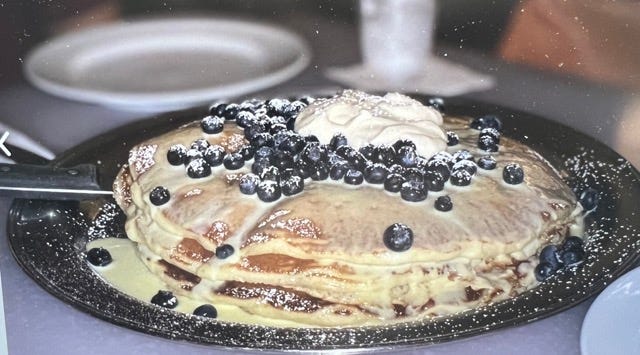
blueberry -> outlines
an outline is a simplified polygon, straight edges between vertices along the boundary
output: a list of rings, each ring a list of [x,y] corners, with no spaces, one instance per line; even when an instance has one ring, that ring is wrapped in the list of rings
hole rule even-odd
[[[345,173],[344,178],[344,182],[351,185],[357,185],[361,184],[364,180],[364,178],[363,173],[359,170],[358,170],[351,168]]]
[[[459,138],[458,134],[452,131],[448,131],[446,132],[447,138],[447,145],[450,146],[454,146],[458,144],[459,144]]]
[[[209,318],[217,318],[218,312],[217,314],[217,309],[212,305],[208,304],[204,304],[202,305],[197,307],[193,312],[194,315]]]
[[[427,163],[426,170],[425,168],[425,173],[428,172],[438,173],[445,181],[449,179],[451,167],[444,160],[434,159],[430,159]]]
[[[430,98],[427,103],[429,105],[428,106],[432,107],[442,113],[443,112],[444,112],[445,105],[444,107],[444,101],[442,98],[436,97],[434,98]]]
[[[294,171],[300,176],[304,179],[309,178],[311,174],[312,164],[307,163],[300,159],[295,162]]]
[[[488,137],[490,137],[497,144],[499,144],[501,135],[500,133],[497,129],[493,128],[485,128],[481,130],[479,134],[479,138]]]
[[[279,116],[283,114],[287,111],[287,106],[291,105],[290,104],[289,100],[276,98],[270,100],[266,102],[267,114],[269,116]]]
[[[467,172],[473,176],[477,173],[477,164],[470,160],[461,160],[453,165],[452,170],[452,171],[463,170],[467,171]]]
[[[436,199],[436,200],[434,204],[435,208],[440,211],[445,212],[452,210],[453,204],[450,197],[448,196],[441,196]]]
[[[225,259],[232,255],[234,252],[234,247],[228,244],[224,244],[222,245],[221,245],[215,249],[215,254],[218,259]]]
[[[208,134],[214,134],[222,132],[224,128],[224,118],[217,116],[207,116],[202,119],[200,124],[203,131]]]
[[[396,149],[396,163],[406,168],[409,167],[413,167],[417,165],[418,156],[414,148],[410,146],[402,146],[398,149]]]
[[[352,147],[348,145],[344,145],[342,146],[341,146],[336,149],[335,150],[336,155],[340,157],[345,159],[349,156],[353,154],[354,154],[355,149]]]
[[[255,115],[251,112],[243,111],[241,111],[237,114],[236,119],[236,123],[239,127],[244,128],[251,126],[257,123],[257,119]]]
[[[212,167],[218,166],[223,163],[223,159],[225,155],[224,147],[217,145],[212,145],[205,150],[203,154],[203,158],[206,162],[208,164]]]
[[[496,140],[490,136],[483,136],[479,137],[477,146],[482,150],[488,152],[497,152],[499,149],[498,144]]]
[[[101,247],[97,248],[93,248],[88,251],[86,257],[87,261],[91,263],[92,265],[101,267],[110,264],[112,261],[112,257],[108,250]]]
[[[496,160],[491,156],[487,155],[488,156],[483,156],[478,159],[477,164],[481,169],[488,170],[492,170],[496,168],[497,164]]]
[[[397,164],[392,164],[394,165],[389,166],[389,172],[395,174],[400,174],[400,175],[404,174],[405,170],[401,165]]]
[[[358,151],[354,149],[350,149],[347,153],[344,157],[344,158],[352,167],[353,168],[358,170],[363,171],[366,166],[367,159]]]
[[[285,124],[279,123],[274,123],[276,124],[272,124],[269,128],[269,133],[274,134],[276,134],[280,132],[288,132],[288,130]]]
[[[251,195],[255,193],[257,186],[260,182],[260,178],[256,174],[251,173],[245,174],[239,179],[239,184],[240,192],[244,194]]]
[[[305,140],[300,135],[296,134],[292,134],[285,138],[278,146],[279,149],[290,152],[294,154],[301,152],[304,148],[306,144]]]
[[[251,167],[252,174],[253,173],[257,175],[261,175],[265,169],[266,169],[272,166],[271,163],[268,158],[265,158],[261,159],[256,159],[253,163]]]
[[[219,102],[214,104],[210,107],[209,113],[212,115],[222,116],[227,105],[228,104],[223,102]]]
[[[448,178],[448,176],[446,180],[438,171],[431,171],[427,170],[424,175],[424,180],[425,186],[427,190],[436,192],[438,191],[442,191],[446,182]]]
[[[404,177],[402,175],[396,173],[388,174],[384,182],[384,189],[390,192],[398,192],[401,190],[402,184],[406,181]]]
[[[149,197],[150,201],[153,205],[158,206],[162,205],[166,203],[170,200],[170,195],[169,191],[165,188],[161,186],[157,186],[150,192]]]
[[[152,297],[151,302],[156,305],[166,308],[173,309],[178,305],[178,301],[176,297],[171,293],[173,292],[163,290],[159,290],[157,294]]]
[[[424,175],[421,170],[420,170],[416,168],[408,168],[404,170],[403,177],[404,177],[406,181],[412,182],[423,183],[424,181]]]
[[[449,180],[453,185],[458,186],[466,186],[470,185],[472,179],[472,175],[467,171],[463,169],[459,170],[456,170],[452,171]]]
[[[231,103],[227,104],[223,112],[220,116],[227,120],[235,120],[237,115],[239,111],[239,107],[237,104]]]
[[[188,149],[186,153],[186,157],[183,164],[187,165],[193,161],[194,160],[203,158],[204,152],[196,149]]]
[[[310,143],[314,142],[319,143],[319,139],[314,135],[309,135],[304,137],[306,143]]]
[[[266,104],[264,104],[260,106],[255,108],[253,112],[257,119],[263,119],[268,117],[267,115],[267,111]]]
[[[519,164],[515,163],[509,163],[504,167],[503,172],[503,180],[508,184],[514,185],[522,183],[524,179],[524,173],[522,169]]]
[[[329,168],[326,163],[321,162],[319,163],[313,164],[310,170],[310,175],[311,179],[317,181],[326,180],[329,176]]]
[[[265,133],[260,133],[255,135],[250,141],[250,143],[256,150],[264,146],[273,147],[274,143],[272,135],[268,133],[264,132]]]
[[[329,170],[329,177],[333,180],[339,180],[343,178],[346,173],[350,168],[348,163],[344,160],[340,160],[331,165],[330,169]]]
[[[292,153],[285,151],[277,150],[274,152],[273,159],[273,164],[277,167],[282,170],[286,169],[293,168],[294,164],[294,158],[292,154]]]
[[[243,157],[240,153],[229,153],[225,155],[223,159],[223,163],[226,169],[231,170],[235,170],[239,169],[243,167],[245,161]]]
[[[280,125],[284,125],[286,127],[287,120],[283,117],[280,115],[276,115],[274,116],[273,116],[266,118],[267,125],[273,127],[271,126],[282,124]]]
[[[187,150],[186,147],[180,144],[176,144],[171,146],[167,152],[167,159],[170,164],[175,166],[180,165],[185,163]]]
[[[472,153],[465,149],[456,152],[452,155],[453,161],[453,163],[458,162],[462,160],[469,160],[473,161],[474,160],[473,155]]]
[[[292,135],[296,134],[295,133],[288,130],[279,130],[272,134],[274,143],[273,147],[277,149],[284,150],[280,148],[280,145]],[[280,126],[279,124],[276,126]]]
[[[315,164],[321,162],[326,161],[328,156],[326,149],[322,146],[318,144],[312,143],[314,144],[309,144],[305,147],[301,153],[301,158],[306,162],[311,164]]]
[[[364,177],[367,182],[373,184],[380,184],[384,183],[385,179],[389,172],[385,165],[378,163],[373,163],[369,165],[364,169]]]
[[[314,102],[315,100],[313,97],[309,96],[302,96],[297,99],[297,101],[299,101],[306,105],[308,105]]]
[[[497,116],[493,115],[486,115],[474,119],[470,124],[471,128],[479,130],[486,128],[493,128],[499,131],[503,130],[502,129],[502,122]]]
[[[289,176],[281,178],[280,184],[281,190],[283,195],[287,196],[291,196],[299,193],[303,191],[304,187],[304,179],[296,174],[288,174]]]
[[[339,133],[336,133],[331,139],[329,143],[329,145],[330,149],[335,151],[335,150],[341,146],[346,146],[348,143],[347,139],[343,134]]]
[[[584,261],[585,255],[584,251],[581,249],[571,249],[569,250],[563,250],[560,256],[561,260],[566,267],[572,267],[580,264]]]
[[[396,150],[392,146],[384,145],[380,145],[376,147],[376,152],[372,161],[384,164],[384,165],[388,166],[392,165],[396,163]]]
[[[268,129],[263,123],[257,122],[253,124],[244,128],[244,135],[246,139],[250,141],[257,135],[261,133],[267,133]]]
[[[190,162],[187,166],[187,175],[192,178],[203,178],[211,175],[211,168],[203,158],[196,158]]]
[[[202,138],[196,140],[191,144],[190,149],[191,150],[196,150],[200,152],[204,152],[210,145],[210,144],[206,139]]]
[[[240,114],[240,112],[245,112],[254,113],[256,109],[260,106],[260,103],[258,99],[257,101],[251,100],[246,100],[238,104],[238,114]],[[238,119],[238,115],[236,115],[236,120]]]
[[[573,236],[568,236],[563,242],[560,248],[562,251],[575,250],[583,249],[584,243],[584,242],[581,237]]]
[[[445,151],[440,151],[427,160],[429,161],[427,162],[437,162],[444,163],[450,166],[451,166],[457,161],[455,157],[451,154]],[[465,154],[465,155],[470,152],[464,150],[461,151],[464,152],[459,154]]]
[[[278,182],[280,181],[281,174],[280,173],[280,169],[274,166],[269,166],[264,169],[263,169],[259,175],[260,179],[263,180],[270,180]]]
[[[289,121],[289,120],[294,121],[300,112],[307,106],[304,102],[300,101],[292,101],[289,105],[283,108],[282,112],[282,116]]]
[[[407,181],[402,184],[401,188],[400,193],[402,199],[411,202],[417,202],[425,200],[427,196],[427,190],[424,185],[424,183],[412,181]]]
[[[580,194],[579,201],[583,208],[585,212],[589,212],[596,209],[599,202],[599,195],[598,191],[592,188],[587,188]]]
[[[269,159],[271,162],[271,159],[274,154],[274,149],[270,147],[266,146],[262,146],[256,150],[254,156],[256,160],[259,160],[265,158]]]
[[[272,202],[278,200],[281,196],[281,190],[279,185],[277,181],[271,180],[265,180],[259,183],[256,191],[258,196],[261,201],[266,202]]]
[[[405,251],[411,248],[413,241],[414,236],[412,230],[407,226],[403,224],[399,223],[394,223],[385,230],[383,234],[383,241],[386,247],[391,250],[395,252],[400,252]]]
[[[244,161],[246,161],[251,160],[254,156],[255,152],[255,148],[253,146],[249,145],[243,145],[238,152],[243,157]]]
[[[539,258],[540,262],[544,262],[549,264],[553,268],[554,272],[562,266],[559,259],[559,253],[558,249],[556,245],[547,245],[541,250]]]
[[[416,146],[414,142],[410,140],[406,139],[400,139],[395,142],[392,146],[395,151],[395,152],[399,152],[401,148],[405,147],[409,147],[415,151],[416,150]]]
[[[534,272],[537,281],[541,282],[545,280],[554,274],[557,270],[550,264],[546,262],[541,262],[535,267]]]
[[[361,147],[357,150],[368,160],[374,160],[377,153],[376,148],[376,146],[372,144],[368,144],[366,145]]]

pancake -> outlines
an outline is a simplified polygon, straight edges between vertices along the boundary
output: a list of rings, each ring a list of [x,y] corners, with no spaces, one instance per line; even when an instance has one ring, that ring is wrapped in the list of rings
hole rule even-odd
[[[341,181],[305,179],[302,192],[267,202],[239,191],[241,176],[251,173],[252,159],[238,169],[230,170],[221,165],[212,168],[209,177],[189,178],[184,166],[169,164],[167,153],[176,143],[188,147],[199,138],[223,147],[227,153],[239,152],[248,143],[242,128],[230,121],[225,122],[223,132],[211,134],[203,132],[202,121],[188,124],[174,131],[144,142],[132,149],[128,165],[123,167],[114,184],[116,200],[127,216],[126,233],[136,243],[139,256],[152,273],[161,278],[174,293],[215,305],[233,305],[262,319],[285,320],[304,326],[351,326],[385,324],[450,314],[515,296],[537,285],[534,273],[540,250],[547,244],[560,243],[580,221],[580,206],[558,172],[539,154],[519,142],[501,136],[498,152],[489,152],[478,148],[478,130],[469,127],[471,121],[467,118],[444,117],[442,130],[456,134],[460,143],[447,147],[433,140],[428,148],[443,146],[450,154],[466,150],[477,159],[490,154],[496,161],[496,168],[488,170],[476,167],[469,186],[458,186],[449,179],[441,191],[429,191],[425,200],[409,201],[377,184],[365,182],[356,186]],[[396,222],[409,227],[414,235],[410,247],[401,251],[390,248],[384,237],[386,230]],[[503,168],[515,162],[525,172],[522,182],[514,185],[504,181]],[[170,193],[169,201],[159,205],[151,200],[152,191],[160,186]],[[454,204],[450,211],[441,211],[433,206],[439,196],[448,196]],[[326,101],[306,108],[298,117],[309,117],[328,105]],[[220,255],[222,246],[234,248],[230,255]],[[440,114],[429,108],[429,114]],[[452,157],[439,152],[440,157]]]

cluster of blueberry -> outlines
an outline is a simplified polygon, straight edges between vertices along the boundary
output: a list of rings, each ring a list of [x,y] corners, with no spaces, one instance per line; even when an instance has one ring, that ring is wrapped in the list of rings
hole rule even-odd
[[[160,290],[151,298],[151,303],[165,308],[172,309],[176,308],[178,305],[178,300],[172,292],[164,290]],[[209,304],[204,304],[197,307],[193,312],[194,315],[199,316],[210,318],[217,318],[217,309],[213,305]]]
[[[151,303],[165,308],[172,309],[176,308],[178,305],[178,300],[172,292],[164,290],[160,290],[151,298]],[[204,304],[197,307],[193,312],[194,315],[210,318],[217,318],[217,309],[213,305],[209,304]]]
[[[222,132],[225,121],[235,121],[238,126],[244,129],[244,135],[249,143],[236,152],[226,152],[220,145],[210,145],[206,139],[199,139],[193,142],[189,148],[179,144],[173,145],[166,154],[171,165],[185,165],[188,177],[201,178],[211,175],[211,167],[222,165],[229,170],[236,170],[252,159],[251,173],[242,175],[239,184],[241,192],[249,195],[256,194],[263,202],[277,201],[282,195],[291,196],[303,191],[305,179],[320,180],[341,180],[348,185],[359,185],[365,181],[371,184],[382,184],[387,191],[400,194],[403,200],[414,202],[426,200],[428,191],[441,191],[447,181],[456,186],[468,186],[479,168],[489,170],[496,168],[496,160],[490,155],[481,156],[476,162],[473,155],[467,150],[461,150],[452,154],[441,152],[427,159],[417,154],[415,144],[409,140],[399,140],[392,145],[369,145],[356,149],[348,145],[346,137],[337,133],[328,144],[321,144],[314,135],[302,136],[292,129],[298,113],[312,101],[311,97],[296,100],[274,99],[266,101],[250,100],[237,104],[222,103],[211,106],[210,115],[201,120],[201,127],[205,133],[212,134]],[[495,116],[488,115],[474,119],[470,127],[480,130],[477,146],[488,152],[497,152],[500,139],[501,121]],[[520,184],[524,175],[518,164],[509,164],[504,168],[503,175],[505,181],[510,184]],[[159,187],[151,193],[152,203],[159,205],[168,202],[168,191]],[[434,204],[439,211],[450,211],[453,205],[450,197],[442,196]],[[457,133],[447,132],[449,146],[457,145],[459,141]]]
[[[538,281],[542,281],[548,278],[554,274],[559,270],[563,268],[570,268],[579,265],[584,261],[585,255],[583,247],[583,240],[579,237],[575,236],[571,236],[566,238],[561,245],[548,245],[543,248],[539,257],[539,263],[535,269],[535,276]]]
[[[87,250],[86,258],[88,262],[95,266],[102,267],[109,265],[113,261],[110,253],[107,249],[100,247]],[[178,301],[171,291],[161,290],[151,298],[151,303],[167,308],[172,309],[178,305]],[[217,318],[217,310],[213,305],[207,304],[203,304],[195,309],[193,313],[195,315],[212,318]],[[224,245],[217,249],[221,251],[216,250],[216,256],[224,259],[233,253],[233,248],[229,245]]]
[[[578,265],[583,262],[585,257],[584,244],[583,240],[579,237],[575,236],[568,236],[561,245],[549,245],[544,247],[540,253],[539,260],[540,261],[535,270],[536,279],[541,282],[554,274],[559,270],[563,268],[570,268]],[[580,193],[578,200],[583,208],[583,213],[587,214],[595,210],[599,204],[600,195],[598,191],[592,188],[587,188]]]

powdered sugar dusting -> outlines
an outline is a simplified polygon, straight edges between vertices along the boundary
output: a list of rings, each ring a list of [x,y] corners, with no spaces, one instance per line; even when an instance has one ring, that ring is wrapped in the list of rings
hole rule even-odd
[[[133,148],[129,153],[129,160],[128,158],[129,165],[133,167],[137,175],[142,175],[147,171],[155,164],[154,155],[158,147],[158,146],[154,144],[152,145],[141,145]]]
[[[202,194],[203,190],[199,188],[194,188],[194,189],[187,191],[184,195],[185,198],[196,196]]]
[[[243,147],[249,143],[242,134],[234,133],[224,138],[219,144],[224,148],[226,152],[233,153],[237,152]]]
[[[214,221],[208,231],[206,232],[205,237],[212,240],[219,245],[223,243],[228,237],[230,233],[229,226],[225,222],[219,221]]]
[[[271,224],[271,228],[282,229],[295,233],[298,237],[313,239],[319,239],[321,236],[321,231],[311,220],[304,218],[293,218],[291,219],[282,220]]]
[[[263,227],[274,220],[282,216],[289,214],[292,211],[281,209],[274,212],[266,218],[266,219],[259,223],[258,227],[262,228]]]

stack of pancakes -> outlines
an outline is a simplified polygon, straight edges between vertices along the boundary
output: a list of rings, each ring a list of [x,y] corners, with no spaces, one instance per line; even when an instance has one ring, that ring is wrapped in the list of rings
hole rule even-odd
[[[250,171],[250,163],[240,170],[228,171],[222,166],[213,168],[211,176],[199,179],[189,179],[183,166],[170,166],[166,157],[169,147],[175,144],[189,145],[201,137],[230,151],[239,149],[245,142],[240,129],[232,123],[226,123],[223,133],[208,135],[195,122],[136,146],[131,152],[129,164],[123,167],[114,185],[116,199],[127,215],[126,233],[137,245],[140,257],[152,272],[161,278],[174,293],[216,305],[234,305],[263,319],[284,320],[307,326],[344,326],[388,323],[449,314],[515,296],[537,284],[532,271],[537,263],[537,254],[545,244],[559,242],[576,222],[577,206],[574,195],[551,165],[535,152],[521,144],[503,137],[499,153],[494,154],[499,168],[492,170],[479,169],[470,186],[460,187],[446,184],[443,192],[431,192],[424,202],[408,202],[376,185],[366,184],[352,186],[331,181],[308,181],[302,193],[267,203],[238,191],[239,176]],[[403,252],[388,250],[382,238],[385,229],[396,222],[410,227],[414,234],[413,247]],[[448,117],[443,128],[458,133],[461,142],[451,151],[463,149],[482,154],[476,146],[478,132],[468,128],[468,120]],[[509,186],[502,180],[502,167],[513,162],[520,164],[525,172],[524,183]],[[172,196],[167,204],[157,207],[149,201],[149,193],[157,186],[164,186]],[[454,207],[449,213],[434,209],[435,197],[447,194],[453,199]],[[216,258],[215,249],[224,243],[233,246],[235,253],[224,259]]]

